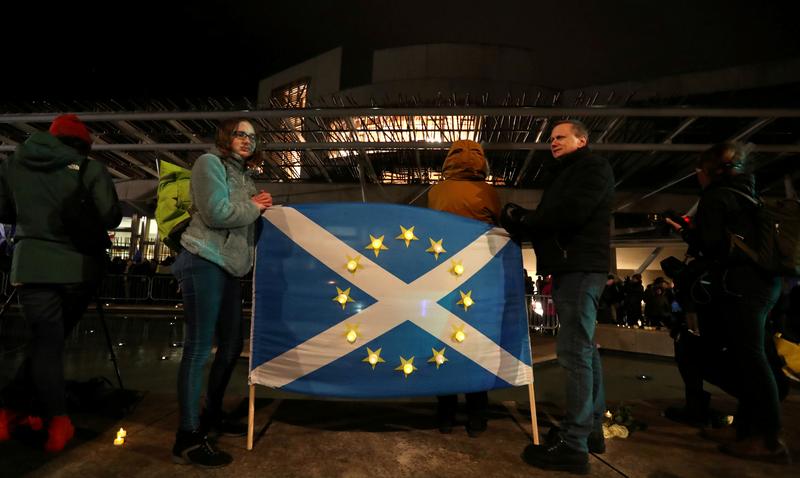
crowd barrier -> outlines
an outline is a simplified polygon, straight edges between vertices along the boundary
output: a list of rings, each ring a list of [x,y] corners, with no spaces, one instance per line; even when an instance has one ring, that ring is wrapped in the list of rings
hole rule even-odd
[[[160,274],[152,276],[119,274],[112,274],[105,277],[100,288],[99,297],[102,301],[118,303],[180,303],[182,299],[178,282],[174,276]],[[242,299],[243,305],[247,306],[252,303],[252,280],[241,280],[243,292]]]
[[[559,321],[552,295],[534,294],[532,295],[526,295],[526,299],[528,307],[529,324],[532,331],[542,333],[556,334],[559,328]]]

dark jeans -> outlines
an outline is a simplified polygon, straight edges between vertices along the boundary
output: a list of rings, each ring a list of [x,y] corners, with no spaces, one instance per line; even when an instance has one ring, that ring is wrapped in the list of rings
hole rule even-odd
[[[720,283],[724,287],[719,301],[723,312],[721,319],[725,321],[718,328],[724,336],[725,342],[730,345],[730,353],[733,361],[732,365],[740,377],[741,394],[738,398],[737,423],[752,424],[755,432],[770,437],[776,437],[781,428],[780,408],[778,387],[765,351],[765,326],[768,313],[777,301],[782,284],[779,278],[761,276],[754,268],[746,266],[730,267],[725,273]],[[740,433],[747,434],[751,430],[740,430]]]
[[[187,251],[182,251],[172,266],[172,271],[180,283],[183,298],[186,333],[178,380],[178,391],[180,422],[180,429],[188,431],[198,430],[200,426],[199,411],[200,394],[203,382],[203,369],[211,351],[213,340],[217,337],[217,350],[209,375],[205,408],[210,414],[216,416],[221,414],[223,396],[243,347],[242,290],[239,279],[226,272],[217,265]]]
[[[71,284],[30,284],[21,286],[18,291],[22,312],[30,330],[31,335],[26,357],[11,383],[3,390],[3,401],[5,406],[46,418],[65,414],[64,347],[65,338],[72,330],[81,318],[95,289],[94,283],[73,283]]]
[[[558,314],[560,326],[557,339],[557,354],[558,362],[567,373],[566,386],[566,415],[562,425],[562,437],[571,449],[588,452],[587,441],[588,435],[594,430],[601,430],[605,406],[605,399],[601,364],[599,354],[594,341],[598,303],[606,281],[606,273],[591,273],[574,272],[553,275],[553,296]]]

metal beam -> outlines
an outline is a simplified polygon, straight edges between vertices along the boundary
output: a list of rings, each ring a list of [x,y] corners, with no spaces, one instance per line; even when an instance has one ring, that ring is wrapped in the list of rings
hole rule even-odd
[[[371,160],[364,147],[362,146],[354,149],[356,149],[367,168],[367,171],[370,177],[375,183],[379,184],[380,182],[377,176],[376,172],[374,168]],[[363,144],[357,140],[357,135],[355,126],[352,118],[348,117],[347,122],[350,132],[355,144]]]
[[[730,138],[730,141],[745,141],[751,136],[769,124],[774,121],[775,118],[763,118],[753,122],[749,126],[739,133],[734,136]]]
[[[180,122],[176,120],[168,120],[167,122],[174,128],[184,135],[188,139],[193,143],[203,143],[200,139]]]
[[[116,124],[123,131],[128,134],[137,138],[145,144],[157,144],[157,142],[153,140],[137,128],[137,127],[126,121],[117,121]],[[189,167],[189,165],[170,151],[163,151],[162,154],[172,160],[176,164],[183,167]]]
[[[363,116],[369,117],[388,116],[502,116],[571,117],[579,116],[590,117],[668,117],[757,118],[773,117],[800,118],[800,109],[792,108],[705,108],[683,107],[651,108],[611,107],[584,107],[580,108],[515,106],[517,107],[388,107],[310,108],[228,111],[154,112],[77,112],[83,122],[105,121],[160,120],[217,120],[235,118],[265,118],[316,117],[337,118]],[[61,113],[39,113],[17,114],[0,114],[0,123],[48,123]]]
[[[324,162],[317,155],[313,150],[309,149],[304,150],[317,164],[317,169],[320,171],[327,182],[331,183],[333,182],[327,170]],[[307,142],[305,138],[291,123],[292,122],[281,119],[281,124],[285,125],[293,134],[299,143],[305,143]]]
[[[125,152],[125,149],[113,148],[118,145],[109,144],[99,137],[94,137],[95,142],[92,149],[96,151],[110,151],[146,172],[156,178],[160,178],[158,172],[145,164],[137,158]],[[138,151],[149,151],[147,149]],[[144,145],[147,146],[157,146],[155,145]],[[129,150],[133,152],[137,150]]]
[[[98,160],[95,156],[90,153],[87,157],[94,160],[97,160],[105,165],[107,170],[114,176],[120,179],[130,179],[130,177],[110,166],[104,162]],[[41,132],[39,129],[24,123],[15,123],[13,126],[29,134]],[[0,151],[11,151],[15,150],[17,146],[7,145],[0,146]],[[96,137],[94,138],[95,144],[102,142],[101,138]],[[6,147],[12,148],[7,150]]]
[[[270,151],[289,151],[310,149],[317,150],[357,150],[361,148],[380,151],[409,150],[425,149],[430,150],[447,150],[451,143],[441,142],[361,142],[279,143],[261,144],[261,150]],[[709,148],[713,144],[671,144],[649,143],[608,143],[604,144],[595,144],[590,147],[595,151],[616,152],[701,152]],[[120,144],[102,143],[96,141],[93,149],[99,151],[203,151],[214,147],[212,143],[188,143]],[[521,143],[488,143],[483,145],[485,150],[502,151],[549,151],[549,144]],[[800,144],[752,145],[752,152],[771,153],[800,153]],[[0,152],[15,151],[16,145],[0,145]]]

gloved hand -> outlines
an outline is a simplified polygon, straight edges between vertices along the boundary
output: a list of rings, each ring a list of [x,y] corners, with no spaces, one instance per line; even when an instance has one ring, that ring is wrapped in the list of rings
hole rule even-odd
[[[500,215],[500,225],[508,231],[512,238],[518,238],[524,234],[524,228],[522,222],[524,216],[530,211],[514,203],[507,203],[503,208]]]

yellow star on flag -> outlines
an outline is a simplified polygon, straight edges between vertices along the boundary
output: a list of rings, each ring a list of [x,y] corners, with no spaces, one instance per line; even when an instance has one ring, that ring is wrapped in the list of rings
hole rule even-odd
[[[337,302],[341,305],[343,310],[348,302],[354,302],[354,300],[349,296],[351,287],[343,290],[336,286],[337,292],[337,296],[332,299],[333,301]]]
[[[446,252],[442,245],[443,238],[438,241],[434,241],[431,237],[429,239],[431,246],[425,252],[430,252],[434,254],[436,260],[438,260],[439,254]]]
[[[367,349],[367,357],[361,360],[370,364],[373,371],[378,363],[384,363],[385,361],[380,355],[382,349],[378,348],[376,351],[372,351],[368,346]]]
[[[461,260],[457,260],[453,259],[455,260],[451,260],[452,266],[450,270],[449,270],[453,275],[458,276],[462,275],[464,271],[464,268]]]
[[[461,294],[461,299],[457,303],[457,305],[463,305],[465,311],[469,311],[467,309],[475,303],[471,296],[472,291],[467,291],[469,292],[465,294],[459,289],[460,296]]]
[[[410,242],[413,240],[415,241],[420,239],[414,235],[414,226],[407,229],[401,225],[400,228],[402,233],[395,238],[396,239],[404,240],[407,248],[410,246]]]
[[[414,356],[407,360],[400,356],[401,364],[394,369],[397,371],[401,371],[404,373],[404,377],[406,378],[417,369],[413,364]]]
[[[361,334],[358,329],[360,324],[345,324],[346,331],[344,335],[347,341],[352,344],[361,336]]]
[[[358,255],[354,258],[352,258],[348,255],[346,255],[348,261],[345,265],[345,267],[350,273],[354,274],[359,269],[364,267],[358,263],[362,256]]]
[[[445,349],[444,347],[439,351],[435,350],[437,349],[432,348],[432,356],[427,362],[431,363],[435,363],[438,371],[440,366],[444,364],[448,359],[444,355]]]
[[[383,243],[384,237],[383,235],[377,238],[370,234],[370,244],[365,247],[365,249],[372,249],[376,257],[378,257],[381,250],[389,250]]]
[[[460,343],[464,341],[466,339],[466,335],[463,329],[466,325],[462,324],[458,326],[453,325],[453,331],[454,331],[451,337],[455,341]]]

